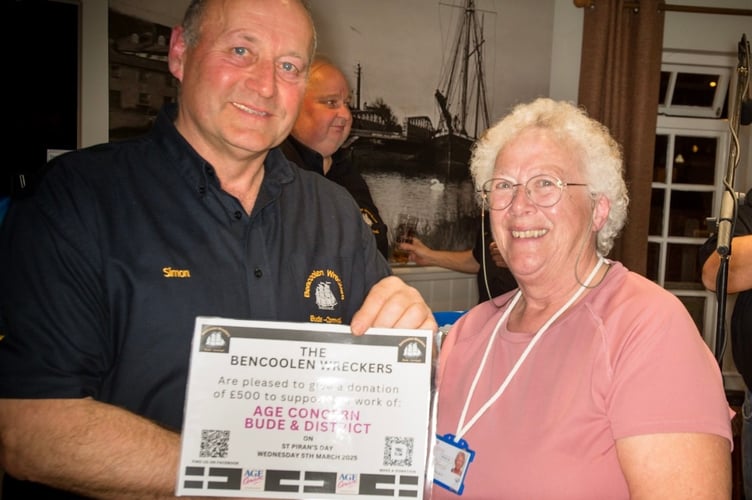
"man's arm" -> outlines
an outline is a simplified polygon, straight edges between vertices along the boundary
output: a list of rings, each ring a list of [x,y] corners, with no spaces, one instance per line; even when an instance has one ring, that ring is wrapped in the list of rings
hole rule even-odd
[[[729,294],[752,289],[752,235],[733,237],[731,245],[731,254],[729,257],[727,291]],[[716,281],[718,272],[720,265],[720,257],[717,252],[713,252],[706,260],[702,269],[702,281],[704,286],[711,291],[716,291]]]
[[[456,271],[472,274],[476,273],[480,270],[480,265],[472,254],[472,249],[455,251],[447,250],[435,250],[428,247],[419,239],[414,237],[411,243],[400,243],[400,248],[406,251],[410,252],[410,259],[420,265],[425,266],[430,265],[437,266]]]
[[[0,399],[0,466],[15,478],[43,483],[58,488],[98,498],[173,498],[176,484],[180,449],[180,438],[177,433],[169,431],[146,419],[122,409],[90,399]]]

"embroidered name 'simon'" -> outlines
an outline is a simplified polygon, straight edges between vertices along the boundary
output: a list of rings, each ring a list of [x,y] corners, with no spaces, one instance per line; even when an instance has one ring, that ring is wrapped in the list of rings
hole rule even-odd
[[[170,267],[164,267],[162,270],[164,277],[169,278],[191,278],[190,271],[186,269],[174,269]]]

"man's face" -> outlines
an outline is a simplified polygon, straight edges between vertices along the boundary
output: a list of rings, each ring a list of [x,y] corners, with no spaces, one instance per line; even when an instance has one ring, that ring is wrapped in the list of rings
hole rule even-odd
[[[352,115],[349,108],[350,100],[350,90],[344,75],[336,68],[327,63],[312,67],[310,78],[305,94],[300,114],[292,130],[292,134],[296,139],[325,157],[330,156],[340,148],[347,138],[350,132],[352,124]]]
[[[282,142],[289,133],[297,116],[305,89],[308,66],[313,43],[313,28],[304,7],[294,0],[217,0],[209,3],[203,19],[197,44],[192,47],[187,45],[180,31],[172,37],[170,51],[170,70],[181,81],[180,110],[176,124],[181,132],[200,153],[213,159],[218,155],[232,155],[241,157],[250,153],[263,153]]]

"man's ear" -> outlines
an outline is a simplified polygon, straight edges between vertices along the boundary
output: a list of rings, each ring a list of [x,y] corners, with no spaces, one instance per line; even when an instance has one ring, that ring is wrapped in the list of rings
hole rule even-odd
[[[184,56],[187,46],[184,35],[184,28],[181,26],[176,26],[171,30],[170,45],[168,55],[168,66],[171,73],[176,79],[182,82],[183,74]]]
[[[595,232],[599,231],[606,223],[610,208],[610,201],[605,195],[599,195],[597,199],[594,202],[592,214],[593,221],[592,230]]]

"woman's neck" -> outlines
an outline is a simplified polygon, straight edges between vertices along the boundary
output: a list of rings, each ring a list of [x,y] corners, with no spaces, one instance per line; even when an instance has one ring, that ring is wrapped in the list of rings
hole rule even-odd
[[[522,296],[511,313],[507,325],[509,330],[519,332],[534,333],[574,296],[580,289],[584,288],[571,307],[585,297],[590,291],[601,283],[608,271],[609,267],[606,262],[597,269],[588,284],[587,279],[592,273],[599,261],[596,256],[595,261],[582,272],[565,277],[562,273],[556,283],[547,282],[542,284],[527,284],[523,282],[519,283]]]

